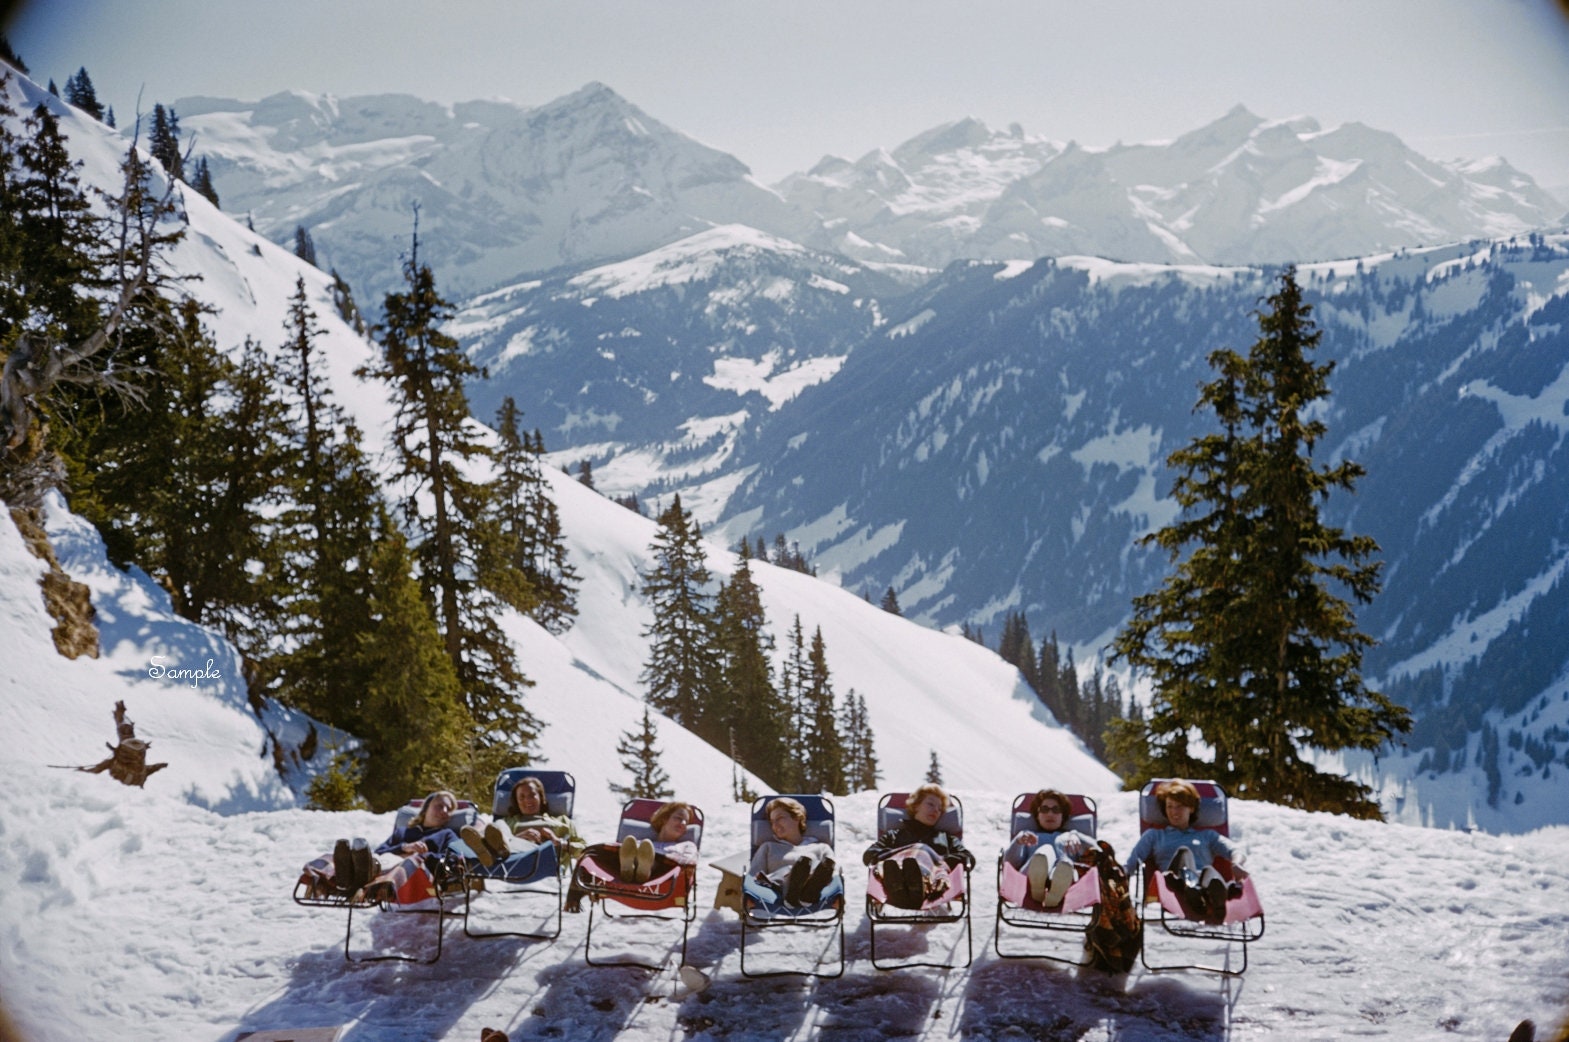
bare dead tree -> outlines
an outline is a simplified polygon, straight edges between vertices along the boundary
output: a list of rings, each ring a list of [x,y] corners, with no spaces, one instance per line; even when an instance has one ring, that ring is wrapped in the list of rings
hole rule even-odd
[[[113,365],[113,358],[128,322],[159,284],[158,260],[162,249],[178,239],[182,232],[159,234],[158,224],[179,212],[175,204],[178,181],[168,176],[161,195],[154,198],[147,192],[148,166],[139,153],[134,137],[122,166],[124,181],[121,194],[111,202],[111,219],[116,227],[111,304],[97,328],[75,343],[62,343],[45,330],[21,331],[0,373],[0,460],[23,444],[38,421],[38,400],[63,383],[94,387],[137,403],[143,398],[137,379],[145,374],[140,367]]]

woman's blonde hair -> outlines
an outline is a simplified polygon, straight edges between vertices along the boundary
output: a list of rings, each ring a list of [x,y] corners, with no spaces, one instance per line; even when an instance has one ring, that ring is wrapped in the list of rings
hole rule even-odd
[[[544,812],[547,808],[547,799],[543,784],[537,777],[527,776],[520,779],[513,787],[509,800],[512,810],[522,814],[518,799],[518,792],[526,787],[534,792],[540,804],[540,811]]]
[[[449,798],[452,802],[454,812],[456,811],[459,801],[455,794],[448,790],[436,790],[431,792],[424,798],[418,811],[411,822],[411,826],[428,827],[425,819],[426,813],[433,800],[442,796]]]
[[[654,811],[650,818],[649,823],[652,829],[656,834],[662,831],[664,825],[675,812],[680,809],[686,809],[691,816],[695,817],[691,804],[679,801],[672,801],[664,804]]]
[[[807,823],[807,813],[805,807],[798,801],[790,797],[779,797],[770,801],[765,808],[765,815],[771,819],[775,810],[781,808],[787,811],[796,822],[803,833]]]
[[[906,804],[906,814],[913,817],[913,809],[919,805],[927,796],[936,796],[940,802],[945,813],[950,805],[949,797],[940,785],[928,782],[918,787],[909,794]]]

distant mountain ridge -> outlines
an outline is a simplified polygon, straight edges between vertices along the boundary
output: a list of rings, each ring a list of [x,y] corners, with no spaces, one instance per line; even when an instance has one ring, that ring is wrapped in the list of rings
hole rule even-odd
[[[414,204],[420,207],[421,248],[450,298],[459,299],[539,273],[630,258],[713,227],[739,224],[857,260],[926,275],[958,259],[1006,260],[1075,253],[1167,263],[1255,264],[1334,259],[1426,244],[1524,233],[1556,224],[1564,209],[1527,177],[1505,164],[1444,164],[1421,157],[1393,136],[1354,123],[1325,131],[1312,119],[1266,120],[1241,107],[1168,143],[1088,148],[1028,135],[1017,125],[998,132],[971,118],[947,124],[853,162],[831,157],[771,188],[758,183],[741,160],[690,139],[598,82],[536,108],[485,100],[445,107],[400,94],[349,98],[286,92],[255,102],[192,97],[175,102],[187,135],[195,135],[229,213],[246,214],[272,240],[290,244],[297,224],[313,235],[323,265],[337,268],[371,309],[397,283],[400,257],[409,249]]]
[[[293,92],[251,103],[187,98],[175,103],[185,131],[196,135],[230,213],[249,213],[258,230],[279,242],[292,243],[296,224],[309,230],[325,265],[336,267],[363,301],[374,304],[399,281],[399,257],[409,249],[414,204],[420,207],[421,253],[439,274],[442,291],[455,300],[499,285],[521,274],[634,255],[716,225],[739,222],[802,240],[813,232],[774,192],[754,182],[741,161],[689,139],[649,116],[602,84],[592,84],[537,109],[498,102],[464,102],[449,109],[400,94],[339,99]]]
[[[1324,131],[1313,119],[1265,120],[1239,105],[1220,119],[1167,143],[1088,148],[1027,137],[1018,126],[998,133],[971,119],[921,134],[890,153],[874,151],[855,163],[830,158],[778,184],[780,192],[836,232],[835,245],[850,256],[942,266],[957,259],[1008,260],[1081,253],[1127,261],[1246,264],[1335,259],[1475,237],[1529,233],[1562,220],[1563,207],[1507,163],[1445,164],[1422,157],[1391,135],[1354,123]]]

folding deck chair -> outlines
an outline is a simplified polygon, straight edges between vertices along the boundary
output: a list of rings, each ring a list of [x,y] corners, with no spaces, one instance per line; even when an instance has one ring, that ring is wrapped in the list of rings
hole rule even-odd
[[[330,859],[320,858],[310,864],[297,882],[293,894],[294,901],[301,906],[347,910],[344,955],[347,961],[358,963],[397,961],[431,964],[439,960],[443,947],[443,925],[448,916],[460,914],[455,907],[458,890],[465,890],[465,874],[461,869],[446,873],[438,881],[424,867],[413,873],[393,899],[384,901],[355,901],[353,893],[342,889],[327,890],[312,880],[313,866],[327,863]],[[376,908],[386,912],[435,916],[435,951],[428,959],[395,953],[379,955],[354,955],[351,948],[354,913]],[[473,801],[460,801],[450,820],[450,826],[455,831],[477,821],[477,809]],[[414,799],[397,810],[395,829],[406,827],[419,812],[424,799]],[[467,857],[467,849],[459,842],[459,855]]]
[[[573,880],[590,900],[584,955],[589,966],[632,966],[658,970],[661,965],[631,960],[595,961],[592,954],[596,908],[607,919],[656,919],[681,922],[681,963],[685,963],[690,926],[695,917],[697,898],[696,865],[677,865],[639,885],[620,880],[615,867],[619,843],[627,837],[652,840],[655,836],[649,820],[665,801],[635,797],[623,806],[615,844],[606,844],[591,848],[577,860]],[[690,804],[692,817],[685,837],[700,847],[703,828],[702,810]],[[612,905],[622,905],[635,911],[613,913]]]
[[[969,894],[970,870],[967,866],[961,871],[949,871],[948,888],[944,893],[928,897],[919,910],[897,908],[887,903],[887,893],[879,877],[869,867],[866,900],[866,914],[868,919],[872,962],[875,969],[886,970],[926,966],[947,969],[970,965],[973,960],[973,942]],[[878,961],[877,944],[878,927],[892,925],[925,925],[962,922],[966,946],[964,963],[913,960],[886,965]],[[880,800],[877,813],[877,832],[879,836],[899,826],[905,818],[909,793],[886,793]],[[962,840],[963,826],[963,806],[957,797],[949,796],[951,804],[937,824],[939,830]]]
[[[809,904],[788,906],[778,894],[749,877],[743,880],[741,903],[741,971],[744,977],[807,976],[837,979],[845,969],[844,892],[842,871],[836,867],[833,878],[817,900]],[[748,937],[763,930],[829,930],[838,935],[837,969],[830,973],[818,972],[819,959],[810,970],[781,970],[753,972],[747,968]],[[802,841],[818,841],[832,848],[835,842],[835,814],[832,800],[816,795],[792,795],[806,809],[807,821]],[[754,801],[751,820],[751,851],[755,854],[760,845],[774,839],[767,812],[768,804],[779,796],[763,796]]]
[[[537,939],[555,939],[561,932],[565,868],[567,864],[554,844],[546,842],[530,850],[517,852],[487,868],[477,860],[465,862],[470,885],[465,887],[464,933],[471,938],[515,937]],[[482,887],[487,896],[521,899],[540,896],[553,898],[555,905],[555,924],[553,929],[532,932],[514,930],[474,931],[473,895]],[[525,778],[537,778],[545,791],[545,812],[555,816],[572,817],[575,803],[575,778],[568,772],[514,767],[498,774],[493,791],[492,818],[498,822],[513,809],[513,790]]]
[[[1022,831],[1039,831],[1030,807],[1036,791],[1019,794],[1013,802],[1009,835],[1010,843],[998,857],[998,898],[993,946],[1000,958],[1041,958],[1078,965],[1085,964],[1080,944],[1080,955],[1070,958],[1040,950],[1005,951],[1003,947],[1004,926],[1014,929],[1073,935],[1081,940],[1093,921],[1095,910],[1100,901],[1099,869],[1091,867],[1072,884],[1059,905],[1047,909],[1030,897],[1025,868],[1035,848],[1014,849],[1011,839]],[[1070,816],[1064,827],[1093,837],[1097,837],[1098,811],[1094,799],[1079,794],[1065,794],[1070,802]]]
[[[1167,886],[1162,868],[1147,863],[1139,867],[1144,879],[1141,918],[1145,925],[1145,941],[1140,956],[1145,968],[1153,972],[1180,969],[1194,969],[1238,977],[1247,971],[1248,945],[1264,936],[1265,915],[1252,878],[1241,879],[1242,895],[1227,900],[1225,921],[1215,926],[1187,918],[1176,895]],[[1240,967],[1194,963],[1152,964],[1149,960],[1150,923],[1157,923],[1166,935],[1184,942],[1201,941],[1225,943],[1228,963],[1232,943],[1241,946]],[[1229,836],[1229,800],[1223,788],[1215,781],[1191,781],[1200,796],[1200,807],[1193,819],[1193,826]],[[1141,789],[1139,804],[1141,833],[1168,825],[1163,809],[1153,792],[1164,779],[1156,779]],[[1215,867],[1228,882],[1234,881],[1233,866],[1228,859],[1216,858]]]

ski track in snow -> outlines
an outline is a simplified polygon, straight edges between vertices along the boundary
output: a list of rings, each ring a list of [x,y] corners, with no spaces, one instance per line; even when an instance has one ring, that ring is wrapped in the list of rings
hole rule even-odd
[[[390,816],[289,810],[219,815],[160,790],[156,776],[140,791],[97,777],[11,764],[0,770],[9,791],[29,793],[0,812],[0,948],[5,1004],[37,1042],[86,1038],[234,1040],[241,1030],[348,1023],[345,1040],[473,1040],[485,1025],[507,1029],[513,1039],[1145,1039],[1502,1039],[1524,1015],[1551,1024],[1569,995],[1564,973],[1569,941],[1569,829],[1557,827],[1512,838],[1388,825],[1237,801],[1232,816],[1269,915],[1266,936],[1252,947],[1247,976],[1230,980],[1195,972],[1109,976],[1040,960],[1001,960],[991,950],[997,852],[1003,844],[1010,794],[964,793],[968,844],[976,854],[973,967],[880,972],[870,967],[860,851],[871,838],[876,796],[868,792],[837,801],[849,899],[847,972],[841,980],[745,980],[738,971],[739,920],[710,906],[718,875],[706,862],[745,849],[746,808],[711,805],[688,961],[714,978],[706,992],[690,993],[672,972],[587,967],[582,960],[586,915],[568,915],[556,942],[465,938],[458,920],[448,921],[443,959],[435,965],[351,965],[343,959],[343,914],[294,906],[288,894],[302,864],[344,834],[384,838]],[[673,925],[596,922],[596,955],[659,958],[675,951]],[[430,918],[372,913],[356,917],[355,950],[374,942],[419,954],[434,940]],[[763,937],[753,969],[800,963],[831,944],[825,931]],[[888,957],[936,956],[963,942],[955,926],[888,932]],[[1136,806],[1132,793],[1101,794],[1101,835],[1124,851],[1134,837]],[[609,838],[614,819],[601,816],[582,822],[588,839]],[[1176,943],[1152,932],[1151,951],[1165,958]],[[475,915],[495,914],[494,898],[479,897]],[[1066,936],[1056,949],[1072,956],[1077,946]]]

